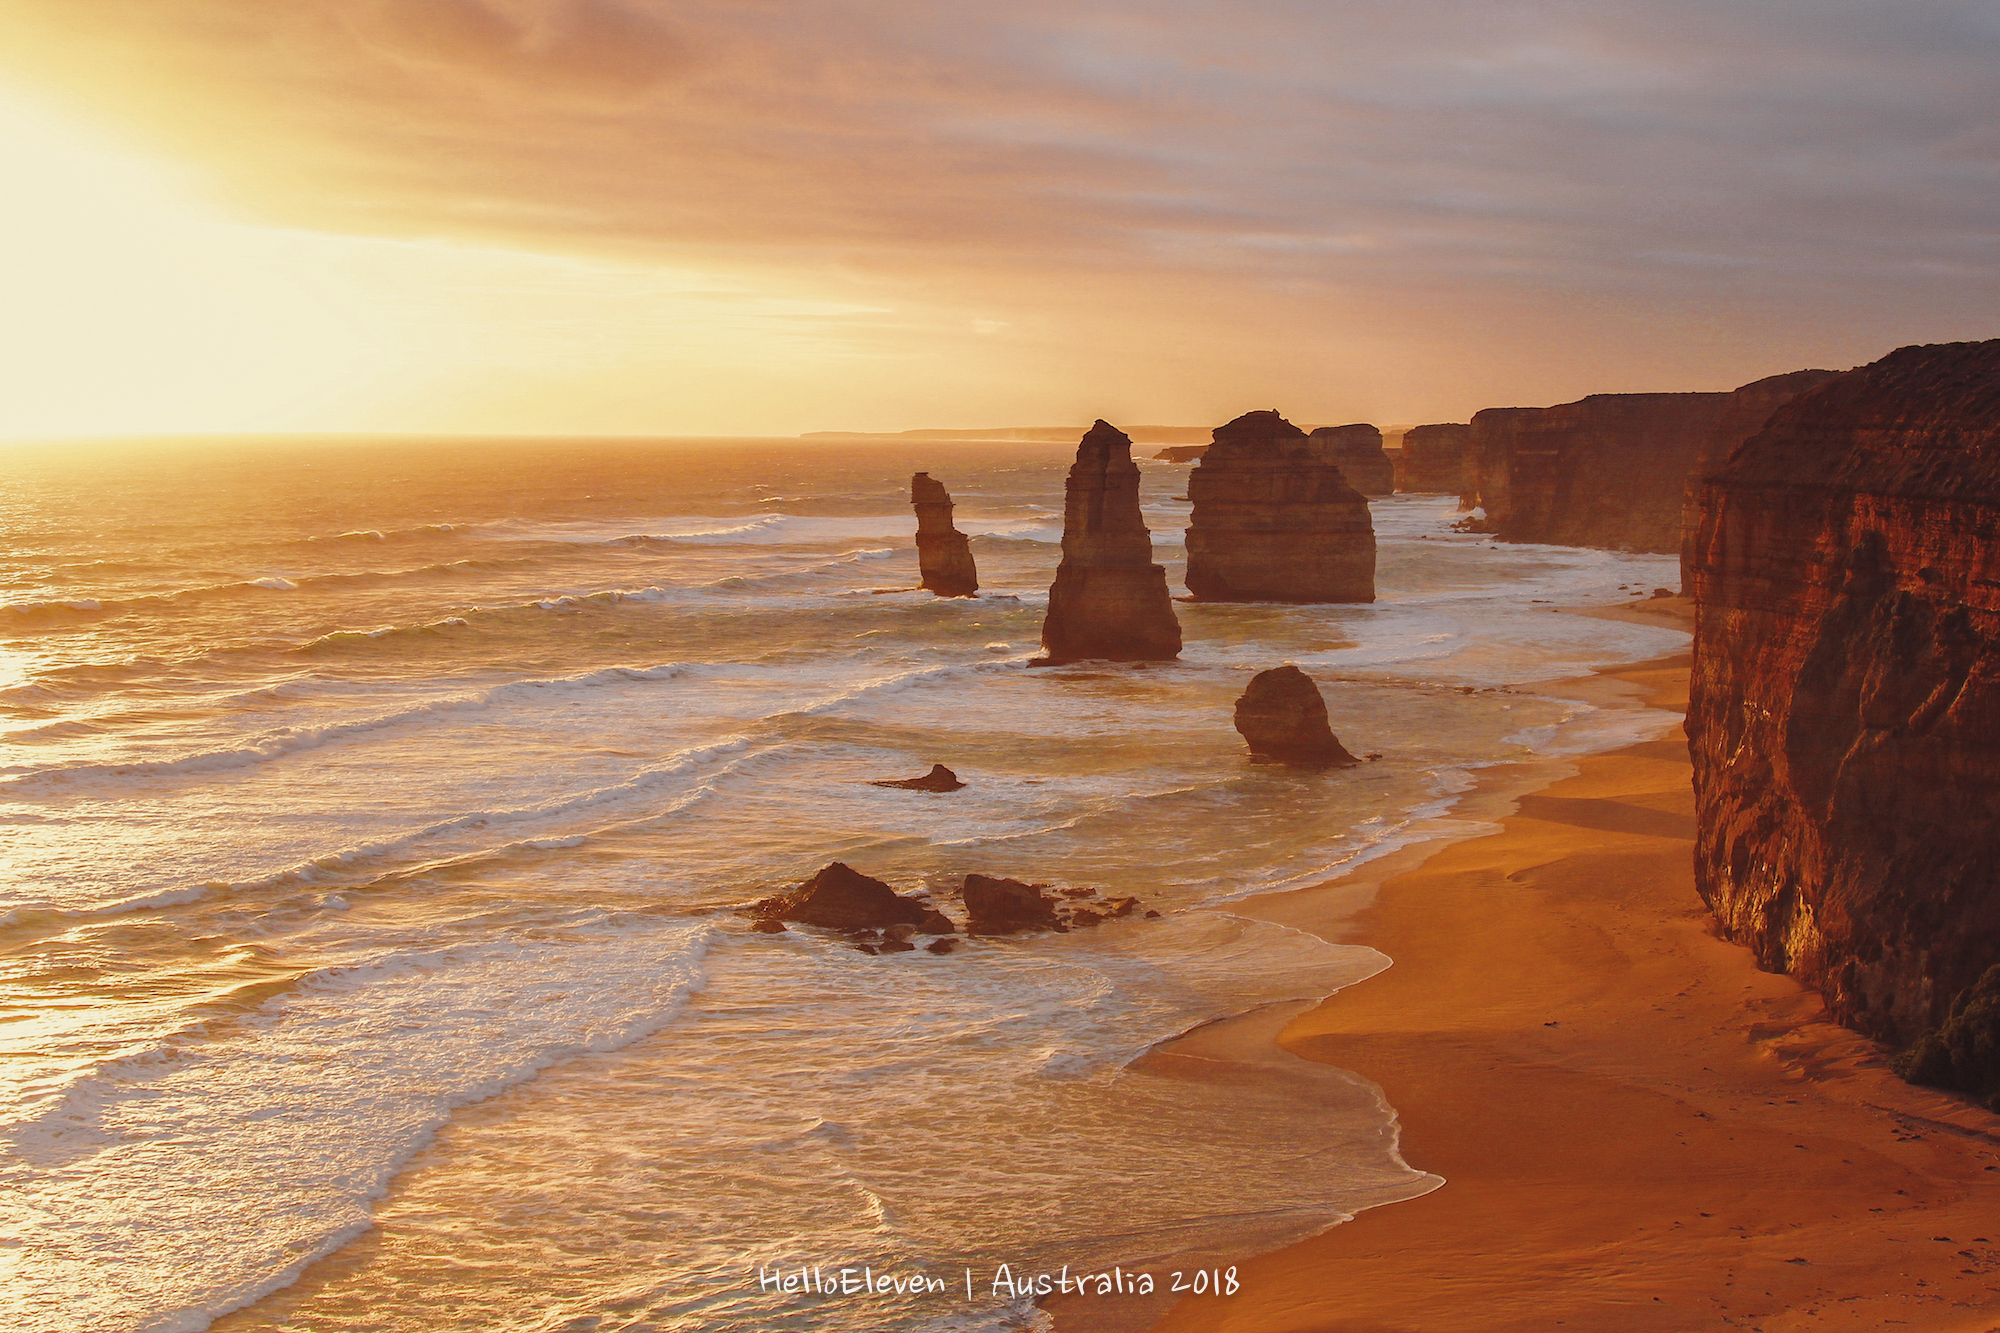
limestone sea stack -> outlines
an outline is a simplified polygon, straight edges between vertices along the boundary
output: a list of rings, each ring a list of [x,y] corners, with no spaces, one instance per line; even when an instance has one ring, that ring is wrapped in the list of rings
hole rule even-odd
[[[922,587],[940,596],[961,597],[974,595],[978,587],[975,564],[965,535],[956,530],[953,519],[954,506],[947,489],[923,471],[912,476],[912,502],[918,519],[917,544]]]
[[[1308,437],[1328,450],[1350,485],[1365,496],[1384,497],[1393,494],[1396,488],[1394,464],[1385,450],[1381,432],[1371,424],[1360,423],[1336,427],[1318,427]]]
[[[1131,458],[1129,437],[1100,419],[1082,439],[1067,479],[1062,559],[1050,591],[1042,638],[1045,653],[1037,665],[1094,659],[1125,661],[1176,659],[1183,641],[1168,591],[1164,568],[1152,561],[1152,542],[1139,508],[1139,468]]]
[[[1273,410],[1246,414],[1214,430],[1214,443],[1190,476],[1187,490],[1193,506],[1187,537],[1187,586],[1197,601],[1362,602],[1374,601],[1375,539],[1366,498],[1349,484],[1327,450]]]
[[[1485,516],[1477,529],[1509,541],[1662,552],[1681,550],[1684,485],[1704,455],[1724,456],[1761,427],[1778,406],[1833,372],[1807,371],[1756,382],[1729,393],[1602,394],[1547,408],[1501,408],[1479,411],[1471,421],[1472,495]]]
[[[1348,766],[1359,762],[1341,743],[1330,729],[1327,708],[1315,682],[1295,665],[1287,664],[1255,674],[1234,710],[1234,726],[1242,734],[1253,756],[1297,764]]]
[[[1873,364],[1831,379],[1790,402],[1703,481],[1689,563],[1697,616],[1687,732],[1694,766],[1697,886],[1727,936],[1748,945],[1763,964],[1819,988],[1836,1020],[1901,1045],[1944,1023],[1956,999],[2000,959],[2000,394],[2000,341],[1906,347]]]
[[[1191,463],[1200,459],[1207,451],[1209,445],[1183,445],[1164,448],[1153,455],[1154,459],[1174,463]]]
[[[1462,494],[1469,490],[1467,456],[1470,440],[1470,424],[1443,423],[1413,427],[1403,436],[1401,466],[1396,486],[1400,492]]]

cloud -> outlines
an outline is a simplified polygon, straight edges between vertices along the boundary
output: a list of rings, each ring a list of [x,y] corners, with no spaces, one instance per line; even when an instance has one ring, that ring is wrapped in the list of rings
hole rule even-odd
[[[14,74],[200,170],[238,214],[295,226],[768,274],[871,305],[925,306],[924,327],[1010,327],[1006,345],[1038,346],[1071,377],[1133,372],[1157,347],[1209,337],[1213,398],[1280,374],[1336,387],[1359,413],[1404,399],[1448,363],[1469,406],[1615,387],[1711,387],[1804,363],[1862,360],[1903,339],[1991,335],[2000,262],[2000,24],[1981,0],[1238,0],[1020,0],[1004,6],[886,0],[197,0],[18,0],[0,41]]]

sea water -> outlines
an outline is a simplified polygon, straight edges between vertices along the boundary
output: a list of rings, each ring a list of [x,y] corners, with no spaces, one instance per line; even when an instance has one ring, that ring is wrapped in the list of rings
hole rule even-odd
[[[1660,715],[1605,711],[1512,688],[1679,650],[1685,635],[1559,611],[1620,600],[1675,578],[1671,558],[1517,545],[1456,533],[1448,497],[1376,500],[1380,598],[1373,606],[1177,605],[1188,644],[1179,663],[1030,668],[1059,545],[1066,447],[1013,442],[302,440],[21,446],[6,452],[0,528],[0,1322],[21,1330],[845,1330],[1029,1328],[1040,1318],[995,1273],[1134,1271],[1195,1251],[1239,1260],[1437,1184],[1397,1156],[1393,1111],[1366,1080],[1298,1060],[1213,1085],[1133,1069],[1148,1048],[1208,1021],[1352,985],[1390,960],[1231,912],[1251,892],[1311,882],[1429,831],[1483,764],[1605,747],[1659,730]],[[953,888],[970,871],[1140,898],[1151,912],[1084,931],[873,957],[813,928],[758,935],[737,909],[839,859],[960,914]],[[1319,680],[1345,746],[1380,758],[1337,772],[1250,764],[1230,717],[1250,673],[1290,660]],[[917,592],[907,479],[921,468],[949,486],[980,569],[977,599]],[[1187,467],[1142,461],[1144,512],[1178,593]],[[943,762],[968,784],[946,795],[869,786]]]

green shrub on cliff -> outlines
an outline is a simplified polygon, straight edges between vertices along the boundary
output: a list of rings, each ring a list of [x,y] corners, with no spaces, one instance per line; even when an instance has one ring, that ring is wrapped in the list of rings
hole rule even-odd
[[[1954,1001],[1946,1021],[1892,1060],[1892,1068],[1908,1082],[1967,1092],[1990,1108],[2000,1113],[2000,964],[1988,968],[1978,982],[1964,991]]]

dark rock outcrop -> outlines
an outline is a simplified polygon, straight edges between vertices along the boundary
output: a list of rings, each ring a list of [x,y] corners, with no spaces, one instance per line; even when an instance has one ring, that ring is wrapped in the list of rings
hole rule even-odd
[[[956,929],[949,919],[917,898],[900,896],[887,884],[853,870],[844,863],[833,862],[790,892],[762,900],[751,909],[753,915],[765,920],[790,921],[845,930],[868,930],[904,924],[928,934],[950,934]]]
[[[1469,462],[1471,425],[1444,423],[1413,427],[1404,434],[1396,487],[1399,492],[1463,494],[1471,490]]]
[[[1185,580],[1194,598],[1207,601],[1373,602],[1376,544],[1366,498],[1350,485],[1325,448],[1274,411],[1250,412],[1215,430],[1213,447],[1189,477],[1188,492],[1194,508],[1186,536],[1188,559]]]
[[[970,873],[965,879],[962,893],[968,916],[967,933],[977,935],[1000,935],[1039,930],[1068,931],[1131,915],[1141,904],[1134,896],[1098,900],[1091,889],[1066,889],[1053,896],[1044,892],[1049,886]]]
[[[1359,762],[1332,733],[1324,700],[1313,680],[1292,663],[1256,674],[1234,708],[1234,726],[1243,736],[1253,756],[1298,764],[1349,766]]]
[[[1943,1023],[1953,1000],[2000,960],[2000,461],[2000,341],[1903,348],[1877,363],[1834,378],[1791,402],[1704,481],[1689,565],[1697,619],[1688,728],[1697,808],[1696,885],[1726,934],[1748,945],[1763,964],[1819,987],[1836,1019],[1882,1039],[1905,1044]]]
[[[1385,450],[1381,433],[1373,424],[1359,423],[1336,427],[1320,427],[1313,430],[1309,438],[1326,450],[1351,486],[1365,496],[1375,497],[1388,496],[1396,490],[1394,464]]]
[[[1043,885],[1033,885],[1012,879],[969,873],[963,883],[963,899],[967,912],[967,932],[976,935],[1002,935],[1027,930],[1053,930],[1062,922],[1057,911],[1058,901],[1042,894]]]
[[[1138,504],[1139,469],[1130,456],[1130,438],[1100,419],[1080,441],[1077,457],[1067,477],[1062,559],[1050,591],[1042,638],[1045,654],[1036,665],[1095,659],[1126,661],[1173,660],[1181,652],[1182,636],[1167,588],[1164,568],[1152,561],[1152,543]]]
[[[2000,963],[1994,964],[1975,985],[1958,995],[1941,1027],[1923,1035],[1893,1063],[1897,1072],[1908,1081],[1966,1093],[2000,1114]]]
[[[1177,463],[1190,463],[1198,460],[1207,452],[1209,445],[1174,446],[1163,449],[1153,455],[1154,459]]]
[[[1681,550],[1683,488],[1703,457],[1723,455],[1761,427],[1775,408],[1833,372],[1810,371],[1759,381],[1731,393],[1605,394],[1547,408],[1498,408],[1477,412],[1470,425],[1474,500],[1485,516],[1472,530],[1491,533],[1501,540],[1657,552]]]
[[[917,778],[897,780],[871,780],[870,785],[882,787],[933,792],[949,792],[962,789],[966,784],[958,778],[954,771],[941,764],[934,764],[927,774]]]
[[[912,501],[918,520],[916,539],[921,575],[921,586],[940,596],[973,596],[978,588],[975,563],[966,536],[956,530],[953,519],[954,506],[947,489],[923,471],[912,476]]]

